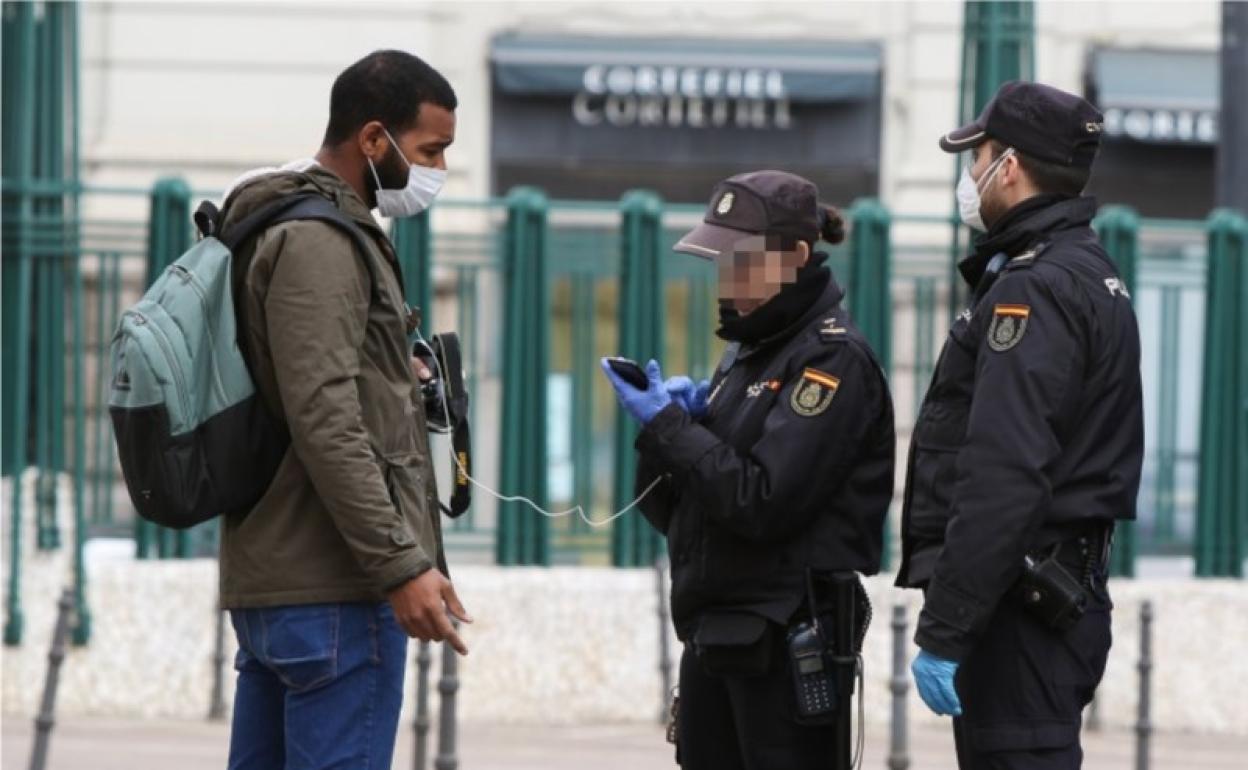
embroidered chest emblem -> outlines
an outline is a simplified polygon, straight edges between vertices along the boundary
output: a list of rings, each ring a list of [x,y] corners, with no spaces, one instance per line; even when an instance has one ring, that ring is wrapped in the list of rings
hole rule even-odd
[[[756,398],[766,392],[774,392],[779,390],[782,386],[782,382],[778,380],[769,380],[756,383],[749,386],[746,391],[747,398]]]

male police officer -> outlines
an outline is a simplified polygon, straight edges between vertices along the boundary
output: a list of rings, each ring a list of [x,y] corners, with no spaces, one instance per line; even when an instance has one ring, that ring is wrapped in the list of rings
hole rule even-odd
[[[985,232],[958,267],[973,292],[969,306],[953,325],[916,423],[910,450],[903,516],[903,561],[897,584],[926,590],[915,642],[922,648],[912,667],[919,693],[934,712],[953,715],[959,763],[964,768],[1078,768],[1080,716],[1103,674],[1110,642],[1110,602],[1104,582],[1114,519],[1134,519],[1143,445],[1139,339],[1136,319],[1124,284],[1089,225],[1097,204],[1082,196],[1102,132],[1102,115],[1082,98],[1040,84],[1005,83],[976,121],[940,139],[946,152],[973,152],[973,162],[957,187],[962,219]]]

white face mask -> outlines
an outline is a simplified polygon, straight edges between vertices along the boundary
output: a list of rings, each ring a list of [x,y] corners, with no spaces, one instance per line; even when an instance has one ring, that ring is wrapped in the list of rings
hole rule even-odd
[[[988,230],[981,215],[981,190],[986,190],[1006,159],[1015,152],[1013,148],[1007,148],[1003,154],[989,166],[981,182],[977,183],[970,175],[969,167],[964,167],[956,189],[956,195],[959,207],[959,213],[962,221],[972,228],[981,231]]]
[[[368,162],[377,186],[376,194],[377,208],[380,214],[387,217],[408,217],[417,215],[429,208],[445,183],[447,176],[447,171],[408,163],[409,167],[409,178],[405,187],[397,190],[383,189],[373,162],[369,157]],[[383,128],[389,141],[406,161],[398,145],[388,131]]]

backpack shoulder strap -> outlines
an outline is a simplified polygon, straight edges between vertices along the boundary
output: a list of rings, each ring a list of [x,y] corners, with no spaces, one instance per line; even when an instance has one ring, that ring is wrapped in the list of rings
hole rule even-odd
[[[297,201],[294,205],[282,211],[269,221],[268,226],[290,221],[305,220],[314,220],[333,225],[348,235],[352,240],[369,273],[374,287],[380,286],[373,262],[369,257],[369,243],[366,235],[351,219],[332,203],[320,195],[313,195]]]
[[[275,200],[248,215],[224,232],[216,232],[215,237],[225,245],[233,255],[237,255],[239,246],[269,227],[284,222],[310,219],[325,222],[338,228],[352,239],[356,251],[368,270],[370,282],[370,302],[375,299],[382,286],[369,254],[367,235],[339,209],[321,195],[309,192],[292,195]],[[236,296],[234,304],[238,345],[250,370],[250,350],[243,332],[247,324],[246,303],[238,301]],[[211,221],[212,211],[205,211],[207,221]],[[239,284],[234,284],[233,291],[239,291]]]
[[[233,252],[243,243],[269,227],[285,222],[305,220],[316,220],[335,226],[350,237],[368,269],[374,286],[378,284],[372,260],[368,258],[369,250],[367,236],[352,220],[330,201],[317,193],[301,193],[276,200],[255,211],[232,226],[227,233],[218,234],[218,238]]]

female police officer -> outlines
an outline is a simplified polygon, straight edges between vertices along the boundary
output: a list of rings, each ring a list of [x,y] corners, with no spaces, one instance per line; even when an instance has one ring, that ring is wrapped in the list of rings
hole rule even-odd
[[[892,405],[886,379],[866,341],[841,306],[842,291],[812,246],[821,238],[834,244],[845,237],[839,215],[817,204],[817,189],[809,181],[783,172],[763,171],[736,176],[718,185],[703,223],[685,236],[674,250],[718,261],[722,337],[730,342],[713,380],[696,387],[685,377],[663,381],[654,360],[647,365],[648,388],[640,390],[603,363],[624,407],[644,426],[638,438],[638,490],[657,484],[640,505],[649,522],[666,535],[672,560],[672,606],[677,635],[687,645],[681,662],[677,757],[683,768],[772,770],[833,767],[833,756],[848,757],[849,675],[827,690],[825,677],[836,667],[826,654],[838,614],[848,616],[848,606],[831,609],[833,575],[852,580],[851,604],[865,603],[854,572],[871,574],[879,570],[883,521],[893,490],[894,436]],[[823,639],[815,656],[809,654],[810,639]],[[852,631],[860,645],[864,622]],[[811,613],[820,620],[812,634]]]

